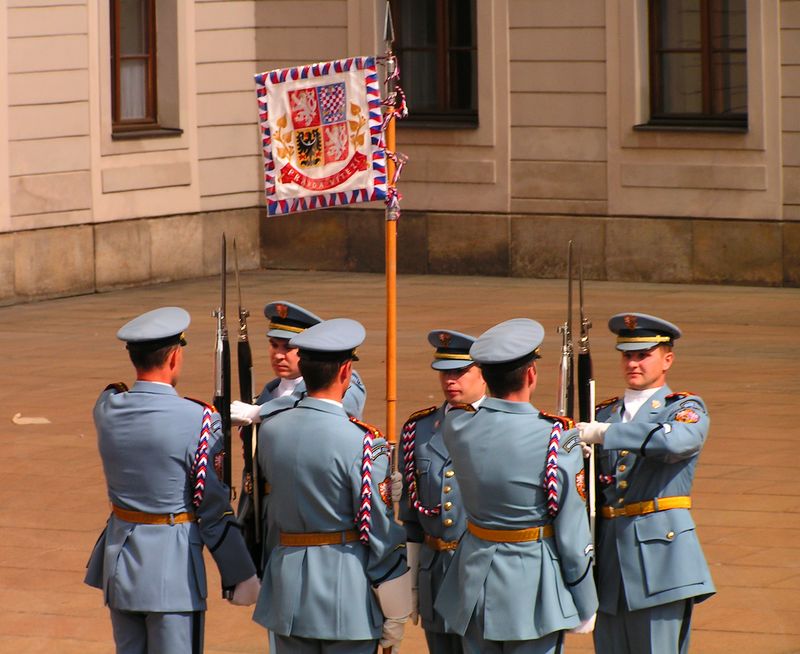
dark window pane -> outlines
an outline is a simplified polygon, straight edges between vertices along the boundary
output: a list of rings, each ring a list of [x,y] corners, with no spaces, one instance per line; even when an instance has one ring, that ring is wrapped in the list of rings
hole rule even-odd
[[[475,33],[476,25],[475,14],[476,4],[456,0],[449,3],[449,16],[450,44],[453,47],[472,47],[476,42]]]
[[[120,55],[138,55],[147,53],[146,32],[146,0],[120,0],[120,20],[119,24],[120,36]]]
[[[651,109],[654,119],[692,123],[692,121],[717,121],[724,124],[746,127],[747,105],[746,0],[649,0],[650,33],[654,39],[650,45],[651,69]]]
[[[723,53],[712,56],[712,67],[714,74],[712,78],[714,82],[712,89],[712,112],[716,114],[747,113],[747,90],[746,57],[743,53]]]
[[[450,104],[453,109],[472,111],[477,110],[477,94],[472,73],[476,66],[476,56],[474,52],[468,51],[464,52],[459,51],[450,53]]]
[[[403,47],[431,47],[436,45],[437,38],[436,19],[436,3],[431,0],[402,0],[399,4],[399,30],[402,35]]]
[[[437,87],[437,69],[436,52],[405,52],[403,59],[403,69],[401,69],[401,84],[406,94],[410,112],[425,112],[436,111],[438,106]]]
[[[698,53],[673,53],[661,55],[661,69],[662,73],[661,88],[663,103],[663,112],[667,114],[678,113],[702,113],[703,109],[702,86],[702,56]]]
[[[456,122],[474,124],[477,113],[476,0],[395,0],[392,6],[396,20],[396,49],[401,71],[401,83],[409,101],[409,122],[418,119],[424,123]]]
[[[711,23],[712,40],[711,45],[714,50],[746,49],[746,15],[745,0],[715,0],[712,4],[710,19]]]
[[[661,15],[660,36],[660,49],[699,49],[701,45],[701,15],[700,0],[667,0],[659,3]]]

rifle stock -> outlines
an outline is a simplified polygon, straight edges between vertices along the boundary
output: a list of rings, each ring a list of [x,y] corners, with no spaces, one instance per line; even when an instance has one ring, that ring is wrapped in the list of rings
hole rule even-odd
[[[231,399],[230,366],[230,349],[227,330],[226,317],[226,239],[223,233],[221,240],[221,264],[220,279],[221,289],[220,306],[212,313],[216,320],[216,328],[214,352],[214,396],[213,403],[220,415],[223,440],[222,465],[222,482],[228,486],[230,499],[235,498],[236,493],[232,485],[231,462],[231,429],[230,406]],[[223,598],[230,599],[233,594],[233,588],[223,587],[222,592]]]
[[[263,485],[259,474],[257,454],[257,429],[255,425],[248,425],[240,428],[239,432],[242,442],[244,466],[243,490],[237,509],[237,520],[242,527],[244,538],[260,577],[262,572],[261,565],[262,536],[261,517],[261,489]],[[238,377],[241,401],[249,404],[254,401],[254,379],[252,349],[249,340],[247,322],[250,313],[242,304],[237,249],[235,239],[233,245],[238,303],[238,318],[239,322],[237,344]]]

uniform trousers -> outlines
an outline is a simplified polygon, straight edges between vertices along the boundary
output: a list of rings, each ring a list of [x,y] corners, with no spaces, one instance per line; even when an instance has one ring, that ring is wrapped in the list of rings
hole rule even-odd
[[[425,636],[430,654],[463,654],[462,640],[460,636],[456,634],[449,634],[432,632],[425,630]]]
[[[307,638],[274,634],[275,646],[274,654],[375,654],[378,647],[378,640],[338,641]]]
[[[604,654],[684,654],[688,653],[692,611],[694,602],[692,598],[632,612],[622,607],[615,616],[604,612],[598,613],[594,636],[595,651]]]
[[[139,612],[123,611],[110,608],[111,619],[117,654],[203,654],[204,617],[204,611],[175,613]]]

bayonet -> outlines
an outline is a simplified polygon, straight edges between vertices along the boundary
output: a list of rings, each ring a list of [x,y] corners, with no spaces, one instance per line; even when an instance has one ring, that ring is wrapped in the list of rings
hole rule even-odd
[[[592,324],[586,315],[584,307],[584,292],[582,258],[579,264],[579,271],[580,337],[578,343],[578,378],[579,418],[580,422],[592,422],[595,418],[595,386],[589,340],[589,330]],[[588,491],[588,499],[587,504],[593,543],[595,541],[596,511],[596,466],[595,447],[590,445],[591,452],[589,458],[584,460],[585,473]]]
[[[571,239],[568,244],[567,263],[567,313],[565,322],[557,328],[562,337],[561,358],[560,362],[557,410],[558,415],[572,417],[574,408],[573,353],[572,330],[572,295],[573,277],[572,258],[573,242]]]

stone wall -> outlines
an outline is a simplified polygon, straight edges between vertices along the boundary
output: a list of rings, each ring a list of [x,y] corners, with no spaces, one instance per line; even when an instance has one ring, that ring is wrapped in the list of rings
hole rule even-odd
[[[233,270],[232,243],[236,237],[240,269],[245,270],[258,268],[260,255],[258,225],[259,209],[239,210],[72,226],[0,234],[0,304],[13,304],[19,302],[102,291],[131,286],[213,275],[219,272],[220,235],[225,232],[229,246],[228,269]]]
[[[800,286],[800,223],[776,221],[596,216],[469,214],[428,213],[405,210],[398,226],[398,273],[419,274],[489,275],[543,278],[565,278],[567,242],[572,238],[582,254],[585,278],[594,280],[677,283],[714,283],[765,286]],[[261,221],[261,267],[270,268],[382,272],[384,264],[384,219],[381,211],[332,210]]]

